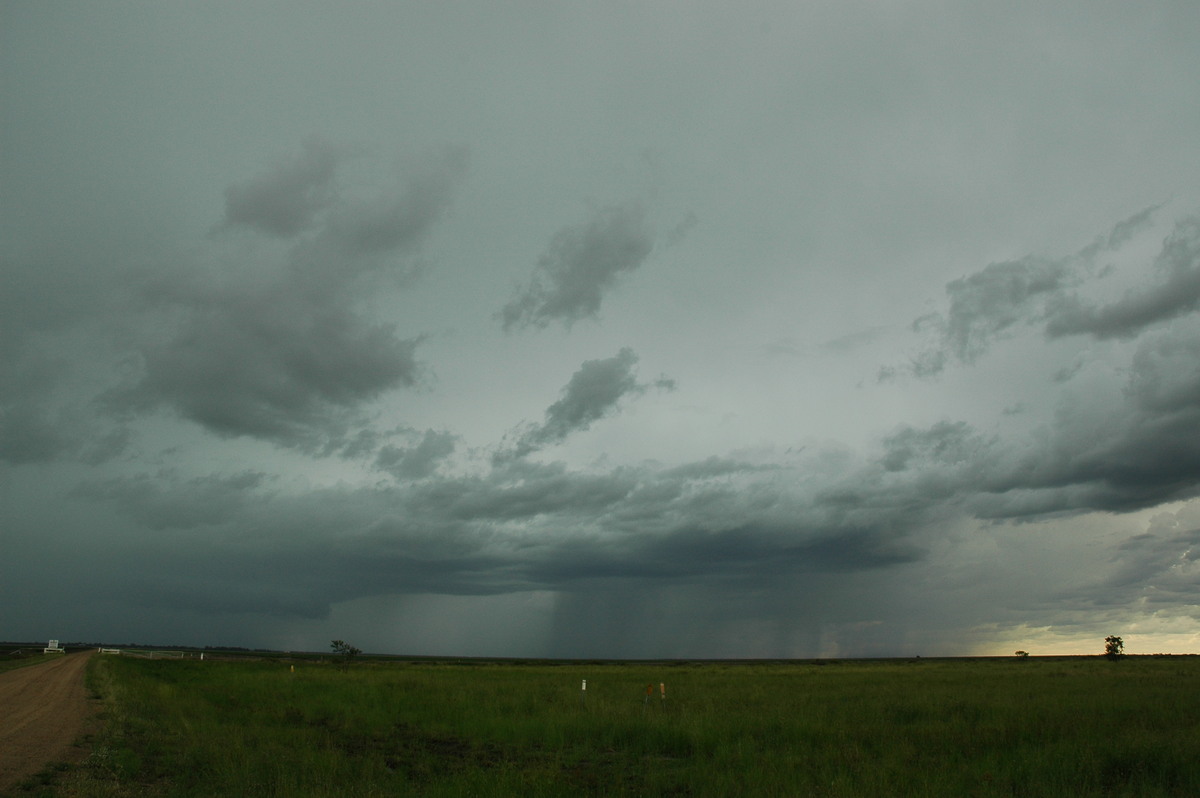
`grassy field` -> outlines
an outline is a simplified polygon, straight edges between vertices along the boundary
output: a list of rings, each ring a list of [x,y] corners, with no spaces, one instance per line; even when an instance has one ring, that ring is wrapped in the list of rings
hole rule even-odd
[[[86,765],[27,789],[27,794],[118,796],[396,796],[538,795],[745,796],[1183,796],[1200,795],[1200,658],[911,660],[774,663],[608,663],[358,662],[344,672],[329,662],[152,660],[96,656],[89,677],[94,691],[105,698],[107,726]]]

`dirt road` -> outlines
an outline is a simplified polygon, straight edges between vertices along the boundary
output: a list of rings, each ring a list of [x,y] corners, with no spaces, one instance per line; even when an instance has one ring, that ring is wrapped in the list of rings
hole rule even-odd
[[[0,792],[8,790],[22,779],[40,771],[49,763],[66,759],[72,754],[73,744],[81,733],[90,710],[83,679],[85,666],[92,651],[65,655],[44,655],[56,657],[55,661],[15,670],[0,674]]]

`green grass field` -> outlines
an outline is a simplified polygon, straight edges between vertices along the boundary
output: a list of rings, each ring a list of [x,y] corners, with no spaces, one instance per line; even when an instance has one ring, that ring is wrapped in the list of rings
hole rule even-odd
[[[777,663],[610,663],[358,662],[344,672],[331,662],[151,660],[97,656],[91,664],[92,689],[105,700],[106,726],[86,764],[27,794],[119,796],[468,796],[659,796],[1185,796],[1200,795],[1200,657],[1153,657],[1051,659],[901,660]]]

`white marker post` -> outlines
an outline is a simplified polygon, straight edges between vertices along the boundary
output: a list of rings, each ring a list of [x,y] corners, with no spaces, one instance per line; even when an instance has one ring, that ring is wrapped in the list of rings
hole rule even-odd
[[[583,678],[582,682],[581,693],[581,706],[586,706],[586,698],[587,680]]]

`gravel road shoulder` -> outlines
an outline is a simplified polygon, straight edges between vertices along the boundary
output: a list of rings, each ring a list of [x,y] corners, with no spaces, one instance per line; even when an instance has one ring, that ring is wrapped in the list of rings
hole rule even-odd
[[[79,752],[76,745],[91,711],[84,683],[84,670],[93,651],[63,655],[45,655],[57,657],[55,661],[10,671],[0,675],[0,793],[9,790],[22,780],[38,772],[52,762],[74,759]]]

